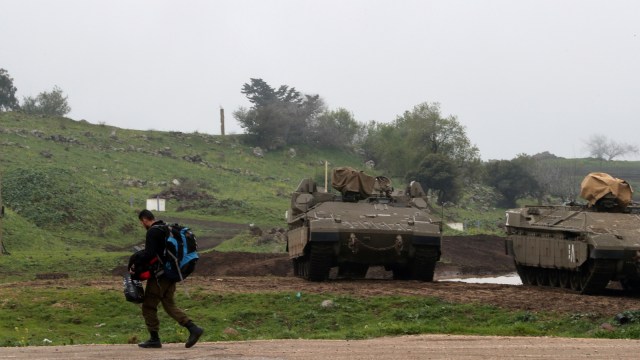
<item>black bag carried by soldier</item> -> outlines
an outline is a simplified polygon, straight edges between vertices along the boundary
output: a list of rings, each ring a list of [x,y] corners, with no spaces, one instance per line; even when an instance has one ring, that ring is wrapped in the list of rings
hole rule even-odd
[[[131,275],[127,273],[123,278],[123,288],[125,297],[127,301],[135,303],[142,303],[144,300],[144,289],[141,281],[131,279]]]

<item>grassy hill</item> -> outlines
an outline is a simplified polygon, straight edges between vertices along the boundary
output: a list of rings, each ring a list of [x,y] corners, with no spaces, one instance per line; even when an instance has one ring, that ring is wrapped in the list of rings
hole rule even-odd
[[[168,199],[166,212],[160,217],[188,224],[206,221],[221,221],[242,224],[253,223],[263,228],[284,226],[284,214],[289,205],[289,195],[303,177],[312,177],[320,182],[324,181],[324,163],[362,168],[363,159],[354,153],[301,147],[296,147],[294,156],[289,150],[265,151],[262,157],[254,155],[253,148],[242,143],[241,135],[224,137],[193,133],[128,130],[64,118],[44,118],[15,113],[1,113],[0,118],[0,175],[4,182],[2,191],[7,212],[3,222],[3,241],[12,258],[0,256],[0,267],[19,275],[21,267],[38,271],[60,271],[76,274],[85,270],[87,259],[98,260],[106,267],[116,263],[129,253],[132,245],[142,241],[144,233],[137,219],[137,212],[146,207],[146,199],[158,196]],[[206,228],[198,233],[204,235],[219,231],[214,228]]]

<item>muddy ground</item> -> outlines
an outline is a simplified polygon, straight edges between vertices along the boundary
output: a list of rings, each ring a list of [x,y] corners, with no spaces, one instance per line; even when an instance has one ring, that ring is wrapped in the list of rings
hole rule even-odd
[[[513,260],[505,254],[504,239],[500,237],[481,235],[472,236],[444,237],[442,243],[442,258],[436,269],[436,277],[475,276],[497,275],[511,273],[515,271]],[[198,264],[196,275],[207,276],[293,276],[292,266],[288,256],[283,253],[277,254],[227,252],[221,253],[215,251],[203,254]],[[390,278],[391,274],[380,267],[370,269],[367,278],[380,279]]]
[[[223,253],[214,251],[202,255],[195,273],[188,279],[188,283],[207,287],[219,292],[249,292],[280,291],[347,294],[355,296],[400,295],[434,296],[450,302],[487,304],[509,309],[529,311],[549,311],[563,313],[613,316],[622,311],[640,308],[640,300],[622,292],[613,282],[604,294],[595,296],[586,296],[562,289],[490,284],[471,284],[445,281],[450,278],[504,275],[515,272],[512,258],[505,254],[503,238],[483,235],[477,236],[445,237],[442,243],[442,261],[436,265],[435,282],[429,283],[414,281],[392,281],[390,273],[379,267],[371,268],[365,280],[350,280],[336,279],[334,270],[330,281],[319,283],[305,281],[293,276],[291,263],[287,254]],[[121,274],[125,267],[114,269],[113,275]]]

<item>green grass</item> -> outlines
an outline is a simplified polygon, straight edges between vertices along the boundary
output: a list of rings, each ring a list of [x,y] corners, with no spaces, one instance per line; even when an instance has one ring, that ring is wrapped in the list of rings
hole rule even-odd
[[[59,273],[66,274],[72,278],[91,278],[99,274],[109,274],[110,270],[120,265],[125,265],[132,252],[106,252],[89,249],[80,249],[64,248],[57,250],[39,252],[31,251],[14,251],[8,256],[0,256],[0,267],[2,271],[0,275],[0,283],[5,283],[15,281],[33,280],[38,274]]]
[[[283,253],[286,249],[286,243],[283,241],[273,241],[265,243],[259,243],[257,238],[247,231],[239,234],[231,239],[227,240],[215,248],[215,250],[224,252],[235,251],[262,253]]]
[[[640,333],[640,326],[636,323],[617,327],[611,333],[600,330],[599,325],[608,319],[578,313],[561,315],[506,310],[484,305],[447,303],[434,298],[409,296],[382,296],[365,298],[330,294],[302,294],[298,298],[295,293],[219,294],[201,287],[190,287],[188,298],[179,286],[177,302],[198,324],[206,329],[203,341],[300,338],[315,339],[361,339],[384,336],[433,333],[515,336],[542,336],[636,338]],[[0,287],[0,346],[53,345],[104,343],[109,344],[135,342],[148,337],[138,305],[125,302],[121,291],[112,289],[105,290],[87,286],[53,284],[49,287]],[[161,310],[161,336],[164,342],[183,342],[188,334]],[[332,300],[335,306],[324,309],[320,304],[325,300]],[[223,330],[230,327],[238,331],[238,335],[226,335]]]
[[[159,214],[161,218],[178,218],[188,225],[192,218],[258,225],[265,230],[271,227],[285,227],[284,214],[290,203],[290,195],[302,178],[311,177],[322,183],[325,159],[333,166],[352,166],[361,169],[364,160],[353,152],[337,150],[320,150],[304,146],[295,147],[296,157],[290,158],[288,148],[266,152],[262,158],[254,156],[252,147],[242,143],[242,135],[214,136],[204,134],[129,130],[63,118],[40,117],[8,112],[0,114],[0,177],[7,214],[1,223],[2,240],[15,261],[0,260],[0,281],[22,276],[25,280],[44,270],[67,272],[67,253],[88,251],[91,258],[105,257],[99,264],[109,264],[120,255],[108,251],[130,249],[131,245],[142,242],[144,233],[138,223],[137,212],[146,207],[146,199],[170,190],[195,191],[207,194],[204,201],[167,200],[167,213]],[[249,239],[242,237],[228,245],[238,244],[239,250],[251,247]],[[43,264],[26,266],[34,262],[20,258],[29,254]],[[275,251],[269,245],[250,249],[252,251]],[[184,160],[200,156],[200,163]],[[101,265],[96,269],[102,273],[110,270]],[[179,186],[172,184],[176,179],[180,182]]]

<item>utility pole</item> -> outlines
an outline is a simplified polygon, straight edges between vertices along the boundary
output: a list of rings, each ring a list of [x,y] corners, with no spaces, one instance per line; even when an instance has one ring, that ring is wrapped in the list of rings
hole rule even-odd
[[[224,115],[224,110],[221,106],[220,108],[220,112],[221,130],[221,135],[224,136],[225,136],[225,132]]]
[[[2,219],[4,216],[4,208],[2,198],[2,177],[0,174],[0,256],[2,255],[9,254],[4,246],[4,244],[2,239],[2,235],[3,231],[2,224],[3,220]]]

